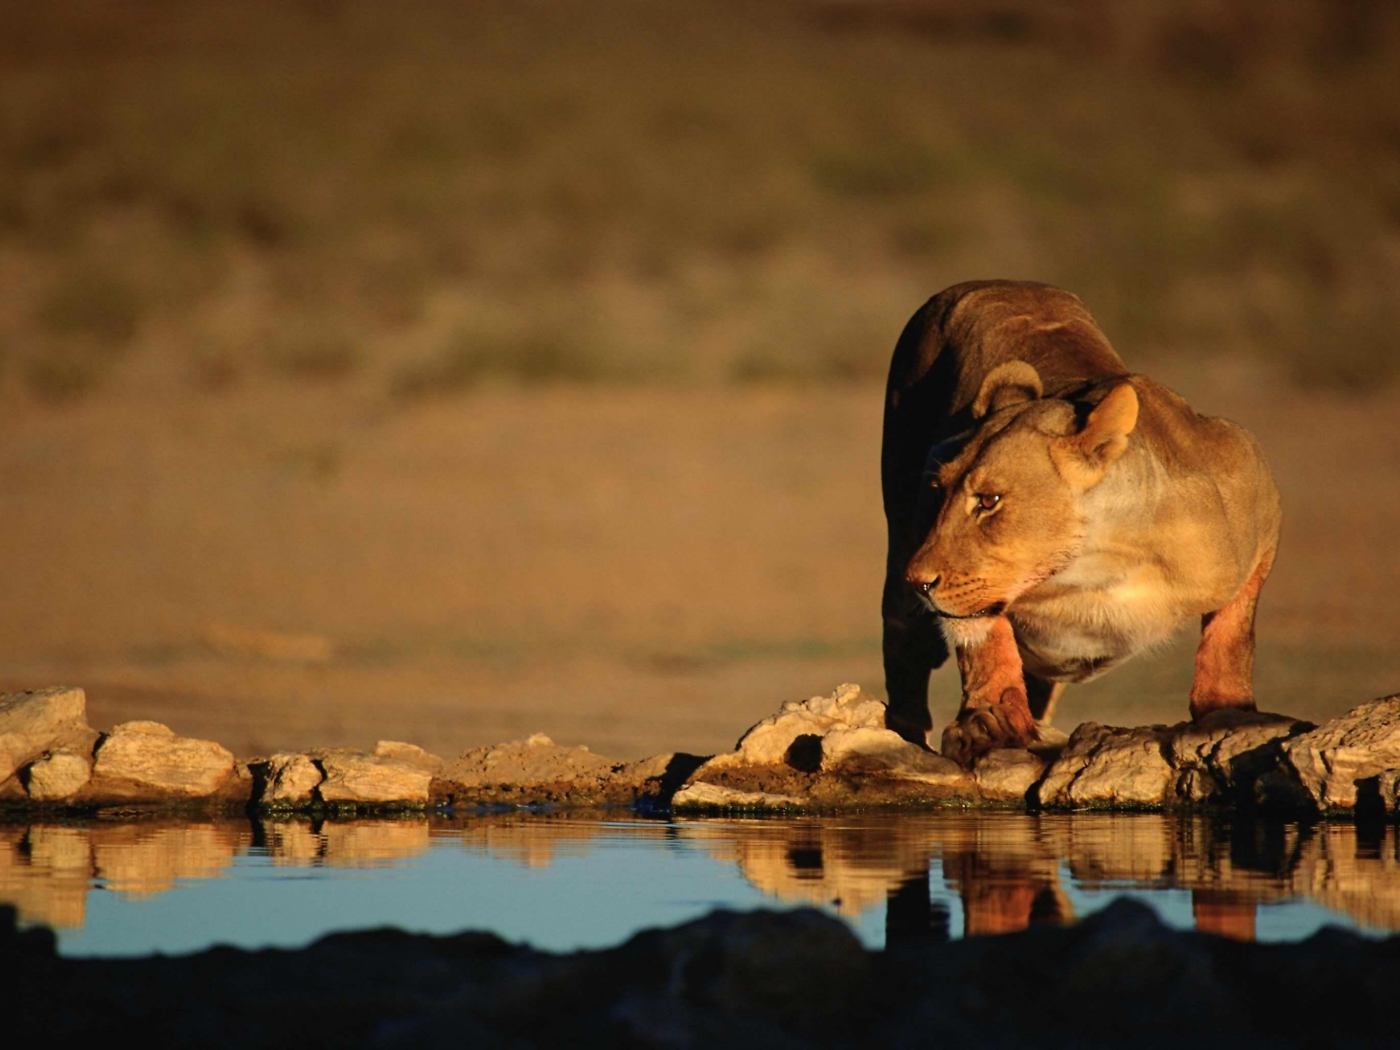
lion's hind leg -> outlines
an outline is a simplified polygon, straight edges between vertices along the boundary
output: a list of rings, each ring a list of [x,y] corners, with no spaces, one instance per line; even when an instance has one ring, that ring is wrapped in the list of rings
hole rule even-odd
[[[1252,681],[1255,646],[1254,622],[1259,594],[1272,566],[1274,553],[1271,549],[1261,560],[1235,596],[1220,609],[1202,617],[1202,635],[1195,658],[1195,670],[1190,700],[1190,714],[1197,721],[1210,712],[1223,709],[1255,710]]]
[[[1068,742],[1068,735],[1051,725],[1054,713],[1066,686],[1065,682],[1055,682],[1028,673],[1024,674],[1029,709],[1035,721],[1035,741],[1031,746],[1032,750],[1058,749]]]

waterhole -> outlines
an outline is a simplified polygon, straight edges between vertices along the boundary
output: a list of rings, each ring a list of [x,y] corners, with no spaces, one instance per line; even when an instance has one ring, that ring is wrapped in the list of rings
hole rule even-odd
[[[507,813],[360,820],[256,819],[28,822],[0,824],[0,902],[16,906],[21,924],[52,926],[62,955],[121,956],[194,952],[216,945],[299,948],[328,933],[385,926],[438,935],[480,929],[551,951],[613,946],[643,928],[676,925],[714,909],[814,906],[843,918],[867,947],[878,949],[900,937],[935,940],[1014,931],[1033,923],[1069,923],[1126,894],[1148,902],[1169,925],[1261,940],[1296,940],[1330,924],[1379,933],[1400,929],[1400,848],[1396,827],[1227,821],[1203,816],[983,813],[885,814],[803,819],[652,819],[617,813]]]

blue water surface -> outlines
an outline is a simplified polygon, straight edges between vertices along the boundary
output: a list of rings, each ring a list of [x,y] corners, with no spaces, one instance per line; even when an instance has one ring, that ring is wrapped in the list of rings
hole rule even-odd
[[[1387,893],[1400,893],[1394,841],[1355,842],[1343,835],[1283,829],[1293,858],[1277,871],[1238,868],[1239,834],[1218,842],[1209,824],[1176,822],[1173,818],[1094,815],[1070,822],[1018,814],[883,816],[792,821],[680,820],[515,815],[367,824],[353,835],[304,822],[279,828],[302,841],[302,851],[283,849],[268,828],[220,827],[213,840],[231,843],[193,877],[141,879],[143,856],[170,861],[161,828],[136,828],[120,848],[95,848],[80,920],[57,928],[60,952],[76,957],[190,953],[220,944],[249,949],[298,948],[332,932],[384,927],[441,935],[480,929],[551,952],[615,946],[642,929],[681,924],[714,910],[815,906],[846,920],[864,945],[879,950],[900,915],[887,901],[897,892],[942,923],[948,937],[1013,928],[1035,921],[1081,919],[1123,895],[1144,900],[1168,925],[1188,929],[1197,923],[1194,903],[1225,901],[1231,921],[1261,940],[1301,940],[1328,923],[1385,933]],[[1374,865],[1377,890],[1355,904],[1343,885],[1323,902],[1293,891],[1310,848],[1324,873],[1344,857],[1364,875]],[[31,844],[29,869],[16,868],[32,903],[43,882]],[[99,845],[113,829],[101,825],[90,832]],[[0,901],[14,880],[0,873]],[[65,841],[80,841],[80,832],[65,827]],[[1317,884],[1310,868],[1300,882]],[[1184,841],[1187,857],[1170,852]]]

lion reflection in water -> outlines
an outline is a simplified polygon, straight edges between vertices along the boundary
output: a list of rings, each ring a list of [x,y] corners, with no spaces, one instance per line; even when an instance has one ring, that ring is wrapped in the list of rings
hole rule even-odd
[[[1400,929],[1400,830],[1391,825],[1372,834],[1351,825],[1222,824],[1207,817],[1178,818],[1160,815],[1078,815],[902,818],[898,823],[752,821],[711,825],[701,822],[680,826],[685,837],[712,840],[711,855],[735,861],[746,878],[767,894],[784,900],[831,906],[850,918],[885,900],[888,943],[948,938],[952,920],[946,905],[931,898],[929,873],[932,863],[940,860],[945,881],[960,901],[965,935],[1011,933],[1037,923],[1065,923],[1077,918],[1061,879],[1066,868],[1073,882],[1085,890],[1136,885],[1190,890],[1196,928],[1238,939],[1254,939],[1257,905],[1302,898],[1349,915],[1369,928]]]
[[[690,842],[718,860],[735,864],[748,881],[773,898],[831,907],[851,918],[886,903],[888,943],[948,938],[953,923],[950,909],[930,896],[930,869],[938,860],[947,886],[960,898],[964,932],[971,935],[1011,932],[1039,922],[1066,922],[1075,918],[1063,875],[1083,889],[1138,886],[1190,889],[1198,928],[1241,938],[1253,937],[1257,904],[1301,898],[1348,915],[1369,928],[1400,930],[1400,828],[1344,825],[1224,824],[1206,817],[988,814],[975,817],[904,814],[898,819],[635,822],[635,828]],[[350,822],[287,820],[68,824],[39,822],[0,825],[0,902],[16,905],[22,921],[75,929],[85,922],[87,896],[97,884],[129,896],[157,896],[182,881],[221,877],[240,855],[261,847],[279,867],[377,868],[420,855],[434,843],[453,841],[529,869],[547,869],[559,856],[583,856],[618,828],[616,812],[604,821],[566,816],[443,816]]]

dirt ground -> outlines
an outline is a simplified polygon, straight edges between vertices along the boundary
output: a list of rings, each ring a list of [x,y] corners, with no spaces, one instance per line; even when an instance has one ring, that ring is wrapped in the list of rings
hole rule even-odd
[[[408,740],[442,754],[538,732],[624,758],[672,750],[713,753],[779,704],[851,682],[881,688],[878,603],[884,550],[877,467],[882,392],[873,384],[839,388],[494,388],[408,407],[340,389],[253,387],[203,397],[138,379],[103,397],[61,409],[21,406],[0,421],[0,689],[71,683],[87,688],[93,725],[150,717],[249,755],[276,748]],[[1284,546],[1262,603],[1256,689],[1262,706],[1318,719],[1400,687],[1400,562],[1394,534],[1400,515],[1400,390],[1350,396],[1311,391],[1243,365],[1154,371],[1202,411],[1235,417],[1258,435],[1278,475],[1286,507]],[[1173,646],[1066,694],[1059,722],[1177,720],[1185,715],[1191,632]],[[956,671],[944,668],[933,687],[936,722],[956,709]]]

